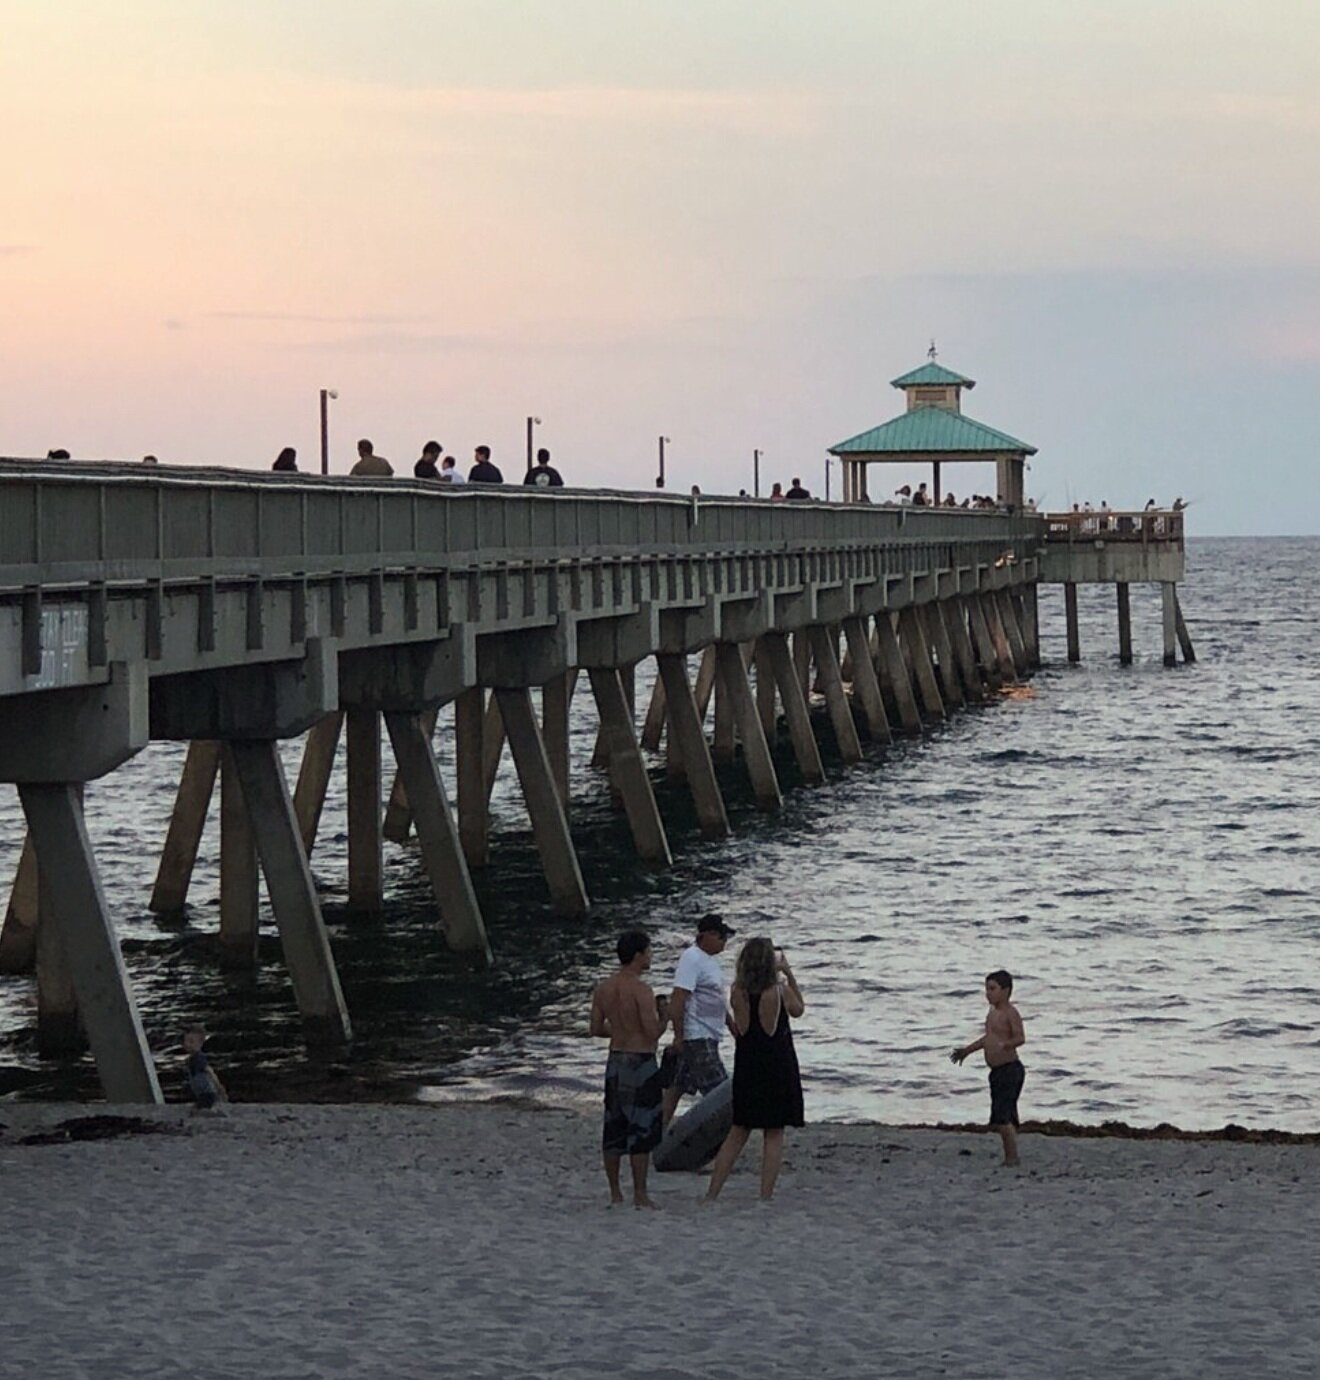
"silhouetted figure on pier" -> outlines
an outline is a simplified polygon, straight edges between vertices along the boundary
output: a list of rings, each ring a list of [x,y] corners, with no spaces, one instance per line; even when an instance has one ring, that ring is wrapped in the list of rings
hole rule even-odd
[[[769,496],[772,502],[780,502],[785,501],[785,496],[781,482],[777,481],[773,483],[771,492]]]
[[[297,472],[298,468],[296,460],[296,449],[292,447],[284,447],[279,453],[272,465],[272,470],[276,472]]]
[[[481,445],[476,447],[474,452],[475,462],[469,472],[468,479],[472,483],[503,484],[504,478],[501,471],[491,460],[491,451],[489,446]]]
[[[537,451],[535,466],[527,471],[524,481],[525,485],[543,488],[563,486],[563,480],[557,469],[550,464],[550,453],[548,449],[542,448]]]
[[[809,500],[811,496],[809,490],[803,486],[800,477],[794,477],[788,490],[784,496],[787,501],[802,501]]]
[[[359,440],[357,447],[359,458],[350,471],[350,476],[361,477],[389,477],[393,475],[393,467],[386,458],[375,453],[372,441],[366,438]]]
[[[414,477],[425,479],[439,480],[441,476],[438,464],[442,449],[438,442],[431,440],[424,444],[420,458],[414,463]]]
[[[912,504],[915,506],[930,506],[930,498],[928,492],[927,484],[923,481],[912,495]]]
[[[462,485],[468,483],[467,478],[457,466],[456,456],[446,455],[441,459],[439,478],[441,482],[453,485]]]
[[[67,449],[61,448],[48,450],[46,459],[51,460],[67,460],[71,459],[70,453]]]

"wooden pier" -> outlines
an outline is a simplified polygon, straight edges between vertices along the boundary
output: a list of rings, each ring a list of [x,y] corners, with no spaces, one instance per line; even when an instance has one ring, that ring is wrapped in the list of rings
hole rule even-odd
[[[825,782],[817,734],[827,733],[846,769],[899,734],[914,734],[1030,675],[1040,662],[1037,597],[1041,582],[1158,579],[1171,590],[1182,574],[1182,519],[1143,517],[1142,538],[1100,536],[1033,513],[466,487],[451,490],[425,483],[0,460],[0,781],[17,785],[28,827],[0,937],[0,970],[36,973],[43,1048],[65,1047],[85,1034],[111,1100],[148,1103],[161,1097],[82,817],[82,790],[156,739],[190,744],[150,903],[160,913],[183,908],[205,819],[219,783],[222,955],[234,966],[256,962],[259,875],[263,878],[309,1041],[342,1044],[352,1031],[310,868],[322,805],[342,741],[347,773],[350,906],[369,916],[384,910],[384,838],[416,837],[446,941],[481,964],[493,958],[470,875],[491,862],[488,803],[504,745],[509,745],[554,908],[573,917],[590,907],[571,832],[567,719],[574,695],[589,692],[600,722],[593,762],[606,776],[644,866],[668,866],[672,851],[651,784],[649,752],[689,791],[703,835],[717,840],[730,830],[715,761],[740,763],[758,807],[775,811],[784,798],[772,748],[782,725],[803,783]],[[282,770],[277,743],[305,734],[301,767],[292,789]],[[652,658],[658,674],[638,732],[635,668]],[[436,732],[454,735],[455,780],[443,781],[432,747]],[[399,779],[382,777],[382,734],[388,734]],[[825,702],[820,722],[809,709],[813,688]]]

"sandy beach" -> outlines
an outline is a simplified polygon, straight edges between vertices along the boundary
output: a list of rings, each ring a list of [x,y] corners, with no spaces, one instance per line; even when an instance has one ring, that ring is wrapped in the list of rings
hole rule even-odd
[[[18,1139],[67,1119],[116,1109],[7,1103],[0,1110],[0,1237],[5,1244],[3,1375],[16,1377],[613,1376],[744,1380],[749,1375],[907,1376],[1305,1376],[1320,1367],[1320,1318],[1313,1306],[1313,1267],[1320,1217],[1314,1186],[1317,1146],[1023,1137],[1023,1172],[997,1168],[997,1142],[987,1135],[824,1124],[792,1136],[778,1200],[757,1203],[754,1159],[742,1164],[715,1208],[700,1205],[704,1176],[655,1176],[660,1212],[609,1209],[596,1155],[598,1120],[581,1112],[495,1105],[324,1107],[237,1106],[215,1119],[173,1107],[149,1114],[165,1131],[70,1144],[20,1145]]]

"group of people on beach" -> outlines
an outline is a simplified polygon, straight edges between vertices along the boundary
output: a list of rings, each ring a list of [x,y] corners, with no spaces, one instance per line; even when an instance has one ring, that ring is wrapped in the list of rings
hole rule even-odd
[[[805,1012],[804,997],[784,951],[763,935],[746,940],[737,958],[733,983],[727,988],[718,957],[736,932],[716,913],[700,919],[695,937],[678,961],[670,994],[656,993],[644,979],[652,960],[650,937],[642,930],[627,930],[617,941],[618,969],[593,989],[590,1034],[610,1040],[604,1085],[603,1160],[612,1206],[624,1202],[621,1175],[624,1156],[630,1163],[634,1206],[656,1207],[647,1190],[650,1162],[684,1095],[709,1096],[729,1077],[719,1049],[726,1032],[733,1037],[732,1124],[714,1159],[705,1201],[717,1199],[754,1129],[763,1132],[760,1198],[772,1199],[782,1165],[785,1128],[804,1126],[804,1103],[800,1071],[790,1023]],[[989,1123],[1002,1139],[1005,1166],[1017,1166],[1018,1100],[1026,1074],[1017,1052],[1026,1039],[1020,1014],[1011,1001],[1013,978],[1002,968],[986,976],[985,995],[990,1007],[981,1038],[950,1051],[956,1065],[980,1050],[989,1069],[991,1105]],[[671,1026],[674,1038],[657,1061],[657,1045]]]

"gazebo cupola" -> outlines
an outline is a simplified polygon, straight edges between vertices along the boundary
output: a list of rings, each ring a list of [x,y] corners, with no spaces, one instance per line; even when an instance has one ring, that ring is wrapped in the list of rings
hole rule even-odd
[[[961,395],[975,386],[975,381],[937,362],[933,343],[927,363],[891,381],[893,387],[905,392],[906,412],[828,449],[842,464],[844,501],[869,501],[868,469],[871,464],[931,465],[932,471],[931,501],[941,502],[941,468],[947,463],[994,462],[996,470],[993,492],[1002,503],[1019,509],[1023,504],[1025,457],[1035,454],[1037,448],[964,415]]]

